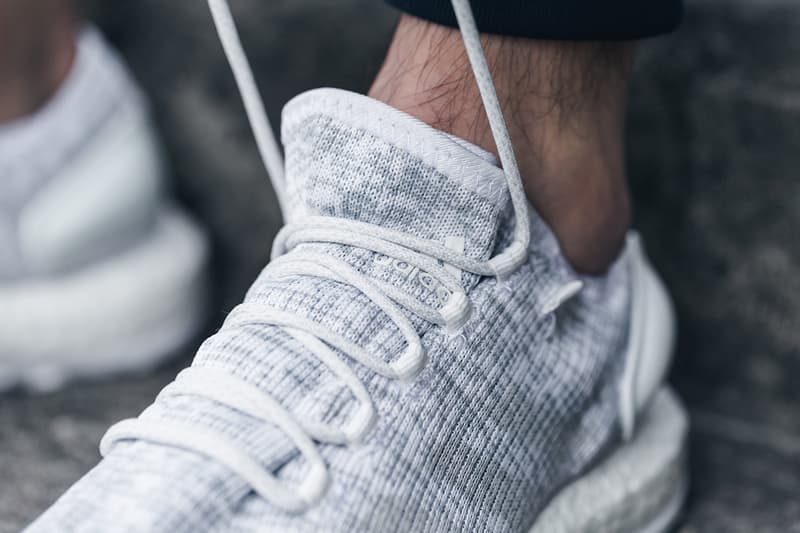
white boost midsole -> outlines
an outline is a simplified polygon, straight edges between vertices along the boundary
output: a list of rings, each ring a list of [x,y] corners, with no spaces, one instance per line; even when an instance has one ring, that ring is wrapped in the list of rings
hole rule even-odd
[[[564,488],[541,513],[529,533],[661,533],[671,525],[680,509],[687,486],[686,461],[686,442],[688,430],[688,418],[676,397],[667,387],[662,387],[642,414],[634,438],[622,444],[594,468]]]
[[[164,209],[150,235],[129,250],[78,272],[52,279],[0,286],[0,380],[0,387],[13,385],[15,380],[24,381],[38,372],[41,381],[65,379],[73,376],[96,375],[129,369],[145,368],[153,364],[192,334],[204,314],[206,292],[204,274],[207,252],[206,239],[190,220],[175,209]]]

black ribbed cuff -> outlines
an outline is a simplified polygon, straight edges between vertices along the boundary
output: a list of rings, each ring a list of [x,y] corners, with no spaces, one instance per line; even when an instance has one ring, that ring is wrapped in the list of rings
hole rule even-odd
[[[471,0],[474,14],[480,32],[537,39],[622,41],[646,38],[673,31],[681,22],[683,10],[682,0]],[[387,0],[388,3],[409,14],[440,24],[455,27],[456,23],[450,0]]]

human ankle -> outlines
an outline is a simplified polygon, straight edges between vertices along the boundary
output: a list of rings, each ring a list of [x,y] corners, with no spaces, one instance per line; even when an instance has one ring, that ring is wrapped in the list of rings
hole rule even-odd
[[[630,206],[625,175],[623,133],[628,80],[633,53],[632,46],[624,44],[555,42],[482,35],[484,47],[514,146],[527,194],[532,204],[552,228],[567,258],[577,270],[589,273],[602,272],[614,261],[623,245],[630,220]],[[385,62],[370,91],[370,95],[412,115],[437,128],[459,136],[495,153],[496,149],[473,75],[458,31],[407,16],[403,16]]]
[[[10,0],[0,6],[0,122],[13,120],[34,112],[46,102],[56,91],[70,71],[76,49],[75,16],[71,2],[67,0],[38,0],[32,3],[28,0]]]

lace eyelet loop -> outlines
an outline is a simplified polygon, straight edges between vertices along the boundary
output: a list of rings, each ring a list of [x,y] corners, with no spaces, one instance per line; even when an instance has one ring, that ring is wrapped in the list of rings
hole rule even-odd
[[[453,292],[445,304],[439,310],[446,331],[450,334],[454,334],[460,331],[467,322],[471,316],[472,309],[470,301],[465,292]]]
[[[505,280],[528,260],[528,250],[526,245],[519,241],[515,241],[506,249],[503,252],[489,260],[489,264],[498,280]]]
[[[424,365],[425,361],[424,349],[419,341],[408,342],[408,345],[402,356],[389,365],[395,374],[396,379],[403,380],[408,380],[413,378],[420,372]]]

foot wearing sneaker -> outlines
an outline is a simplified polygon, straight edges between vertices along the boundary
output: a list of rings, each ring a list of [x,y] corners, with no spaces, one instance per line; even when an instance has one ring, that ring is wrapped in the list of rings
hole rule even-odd
[[[0,302],[0,390],[20,385],[35,390],[51,390],[71,379],[97,377],[119,372],[148,370],[190,338],[201,323],[206,242],[194,224],[165,201],[162,182],[164,170],[156,138],[148,120],[145,100],[123,65],[96,30],[89,28],[79,33],[73,57],[63,79],[43,103],[28,113],[0,123]]]
[[[481,39],[514,146],[526,195],[554,233],[566,258],[580,272],[602,274],[620,254],[630,222],[629,195],[625,171],[623,135],[628,87],[634,48],[630,43],[545,41],[484,34]],[[370,95],[449,133],[455,134],[497,154],[492,132],[458,30],[406,15],[402,16],[385,62],[371,89]]]
[[[137,418],[112,426],[100,445],[106,458],[28,529],[32,531],[254,532],[259,531],[406,531],[613,532],[663,531],[678,511],[684,491],[683,458],[686,416],[662,381],[671,350],[672,320],[668,298],[633,235],[602,277],[578,274],[563,255],[556,236],[526,200],[507,132],[501,121],[466,1],[454,1],[482,88],[503,170],[494,155],[376,100],[335,89],[315,90],[295,98],[284,110],[282,132],[286,156],[284,177],[245,64],[233,62],[288,222],[272,248],[274,258],[217,334],[205,341],[192,364]],[[210,1],[229,55],[241,53],[224,2]]]

